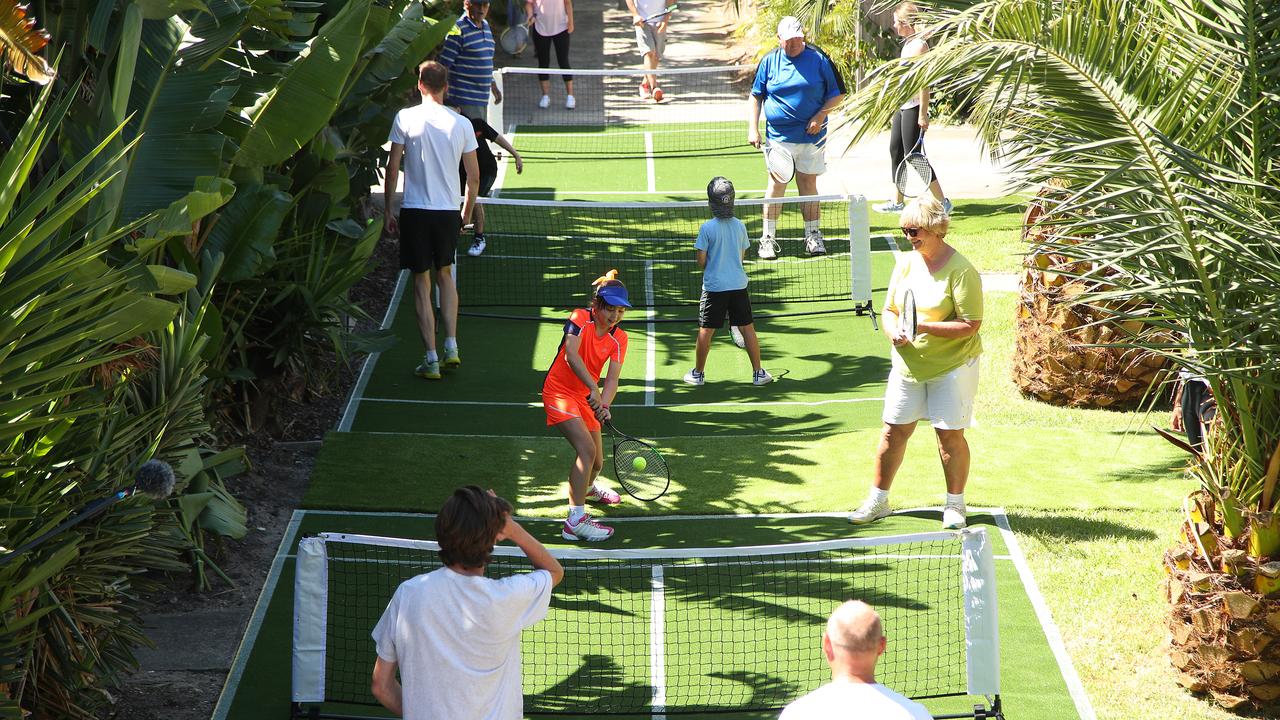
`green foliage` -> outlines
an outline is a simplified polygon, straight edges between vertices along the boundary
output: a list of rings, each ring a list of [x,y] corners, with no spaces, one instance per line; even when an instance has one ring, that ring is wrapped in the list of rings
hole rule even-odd
[[[1151,330],[1132,337],[1131,345],[1168,358],[1175,366],[1208,379],[1220,408],[1208,452],[1194,467],[1205,488],[1235,516],[1276,509],[1280,496],[1263,494],[1267,463],[1280,440],[1280,367],[1273,358],[1280,343],[1280,249],[1276,245],[1280,177],[1270,155],[1280,138],[1280,113],[1270,76],[1280,59],[1280,22],[1267,2],[1227,0],[1208,6],[1194,0],[1149,3],[1130,0],[993,0],[941,16],[933,31],[936,47],[917,61],[882,66],[848,107],[860,136],[872,131],[902,100],[927,85],[971,93],[977,98],[973,120],[985,139],[1027,187],[1063,182],[1067,188],[1044,220],[1065,236],[1091,238],[1082,244],[1056,244],[1057,250],[1093,264],[1084,276],[1097,290],[1080,299],[1109,311],[1116,322],[1138,321]]]
[[[274,0],[129,0],[114,2],[49,4],[40,9],[62,58],[59,78],[44,95],[28,86],[13,86],[0,122],[5,149],[0,171],[8,180],[0,193],[0,414],[0,547],[14,548],[61,523],[91,501],[122,487],[142,458],[161,457],[177,466],[177,495],[154,512],[147,502],[128,500],[0,567],[0,654],[1,716],[24,708],[41,717],[88,718],[106,698],[102,688],[134,665],[131,648],[144,641],[136,617],[148,569],[181,571],[185,559],[202,588],[227,579],[211,558],[210,545],[245,534],[245,510],[228,491],[224,480],[245,468],[243,450],[214,451],[209,408],[222,408],[220,429],[240,433],[256,423],[254,409],[285,387],[315,388],[315,360],[351,348],[349,288],[363,275],[380,230],[361,216],[392,118],[413,82],[411,71],[443,37],[450,24],[428,17],[427,3],[357,0],[321,5]]]

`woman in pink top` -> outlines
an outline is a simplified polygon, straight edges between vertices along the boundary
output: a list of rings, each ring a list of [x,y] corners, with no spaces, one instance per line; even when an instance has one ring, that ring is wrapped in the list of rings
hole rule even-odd
[[[529,0],[526,4],[526,16],[530,18],[532,36],[539,68],[549,68],[551,48],[554,44],[558,67],[563,70],[571,69],[569,57],[570,37],[574,30],[572,0]],[[574,109],[576,105],[573,90],[573,74],[566,73],[562,75],[566,91],[565,108]],[[539,74],[542,95],[539,101],[539,107],[545,109],[550,105],[549,89],[550,85],[550,74]]]

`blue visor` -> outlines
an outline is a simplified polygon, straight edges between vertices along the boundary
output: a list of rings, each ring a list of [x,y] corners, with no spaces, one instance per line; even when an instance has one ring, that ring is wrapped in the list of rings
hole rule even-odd
[[[612,306],[632,307],[626,287],[620,284],[604,286],[597,291],[597,296],[606,303]]]

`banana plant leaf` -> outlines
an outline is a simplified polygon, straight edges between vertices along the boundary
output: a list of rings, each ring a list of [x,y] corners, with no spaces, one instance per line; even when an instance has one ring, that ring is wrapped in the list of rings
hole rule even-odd
[[[369,0],[352,0],[310,40],[309,47],[290,63],[285,75],[275,87],[261,96],[249,111],[252,126],[232,161],[238,165],[265,166],[282,162],[295,154],[326,125],[341,99],[341,93],[361,53],[364,27],[369,11]]]
[[[239,190],[222,212],[209,234],[201,251],[202,257],[214,260],[221,258],[220,279],[225,282],[237,282],[256,276],[275,261],[274,243],[292,199],[290,195],[271,185],[257,185]]]

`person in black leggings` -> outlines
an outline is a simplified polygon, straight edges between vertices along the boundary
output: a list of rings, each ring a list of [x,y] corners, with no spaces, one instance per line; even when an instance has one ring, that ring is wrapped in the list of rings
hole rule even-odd
[[[539,68],[550,68],[551,49],[554,45],[558,67],[563,70],[571,69],[569,55],[570,37],[574,30],[572,0],[527,0],[526,13],[532,25],[531,32]],[[539,101],[539,107],[544,109],[550,106],[550,74],[539,74],[542,96]],[[565,84],[566,94],[565,107],[573,110],[576,106],[573,88],[573,75],[566,73],[561,76]]]
[[[920,93],[902,106],[893,118],[890,144],[891,162],[891,179],[896,183],[896,171],[906,155],[914,151],[923,152],[923,136],[929,125],[929,91],[926,87]],[[913,2],[903,2],[895,9],[893,19],[895,32],[905,40],[901,53],[903,59],[918,57],[928,51],[927,42],[915,31],[914,24],[918,9]],[[945,211],[949,214],[952,206],[950,200],[946,198],[938,180],[938,175],[930,163],[933,179],[930,188],[931,194],[943,204]],[[900,190],[895,190],[895,200],[878,205],[874,209],[880,212],[900,212],[905,207],[904,198]]]

